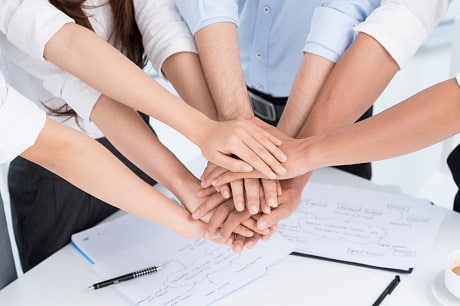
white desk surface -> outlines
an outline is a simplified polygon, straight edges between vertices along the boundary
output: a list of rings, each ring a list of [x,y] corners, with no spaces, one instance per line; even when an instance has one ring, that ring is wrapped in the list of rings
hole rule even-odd
[[[101,280],[92,269],[91,264],[78,253],[71,245],[67,245],[5,288],[0,291],[0,305],[22,305],[26,306],[35,305],[70,305],[81,306],[100,305],[123,306],[132,304],[114,289],[110,287],[98,290],[87,290],[88,286]],[[334,269],[341,264],[300,257],[290,256],[285,260],[289,269],[283,270],[283,265],[277,267],[276,273],[269,270],[267,275],[215,303],[215,305],[279,305],[281,300],[284,305],[328,305],[326,296],[323,300],[311,300],[306,290],[301,290],[313,283],[323,282],[327,287],[327,280],[321,279],[321,275],[309,273],[308,264],[321,264],[326,269]],[[460,214],[448,211],[444,222],[441,227],[431,254],[410,274],[401,274],[401,282],[395,291],[383,301],[382,306],[389,305],[437,305],[431,290],[431,282],[442,269],[446,258],[449,253],[460,248]],[[378,186],[360,178],[332,168],[326,168],[314,172],[312,181],[331,184],[340,184],[354,187],[389,190],[385,187]],[[359,290],[374,289],[376,288],[359,288],[349,294],[349,300],[343,300],[342,305],[353,305],[353,296],[359,294]],[[393,272],[366,269],[376,274],[394,275]],[[347,265],[350,269],[350,281],[353,281],[353,275],[354,269],[363,269]],[[292,274],[292,265],[298,265],[299,270]],[[370,305],[375,301],[368,301]],[[271,277],[275,273],[276,277]]]

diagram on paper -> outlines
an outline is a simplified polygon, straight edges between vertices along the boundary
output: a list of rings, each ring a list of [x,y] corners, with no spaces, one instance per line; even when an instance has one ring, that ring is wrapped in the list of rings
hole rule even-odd
[[[252,258],[249,262],[241,258],[242,254],[235,253],[227,246],[222,246],[202,240],[196,240],[187,245],[180,250],[181,256],[177,258],[169,260],[163,264],[164,267],[161,279],[155,285],[156,290],[137,303],[142,305],[151,303],[155,305],[176,305],[185,301],[190,304],[195,294],[201,291],[201,295],[212,297],[219,294],[219,291],[225,291],[234,289],[232,283],[238,280],[242,281],[246,279],[251,279],[252,275],[262,275],[265,271],[265,266],[258,264],[262,259],[260,256]]]
[[[136,258],[137,265],[146,266],[152,265],[152,261],[164,268],[157,273],[117,285],[117,289],[138,305],[206,305],[230,293],[265,274],[268,266],[291,253],[295,249],[291,243],[279,235],[266,243],[258,244],[255,249],[246,252],[234,253],[228,245],[221,245],[205,240],[186,239],[169,232],[161,237],[154,237],[116,255],[102,263],[96,263],[96,271],[109,277],[109,273],[116,274],[113,267],[125,266],[126,270],[135,268],[126,266],[131,258]]]
[[[362,190],[358,190],[345,187],[315,184],[310,184],[303,194],[301,202],[296,210],[290,217],[279,224],[279,231],[287,239],[295,244],[298,252],[313,255],[342,260],[380,266],[386,263],[392,266],[401,265],[406,268],[411,267],[430,245],[426,246],[427,239],[434,238],[443,216],[437,209],[425,201],[392,194]]]

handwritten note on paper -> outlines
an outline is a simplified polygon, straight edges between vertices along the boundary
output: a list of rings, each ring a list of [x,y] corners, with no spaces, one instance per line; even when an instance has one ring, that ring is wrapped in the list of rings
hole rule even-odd
[[[265,274],[266,268],[286,256],[295,249],[292,244],[279,235],[275,235],[269,241],[261,242],[252,250],[246,250],[241,253],[234,253],[227,245],[221,245],[205,240],[187,239],[170,232],[166,232],[158,236],[153,237],[97,263],[93,266],[96,272],[101,275],[101,279],[109,278],[154,265],[159,265],[164,267],[160,272],[116,285],[116,288],[137,305],[205,305],[217,300]]]
[[[432,205],[426,200],[416,199],[408,196],[340,186],[309,183],[304,190],[301,202],[295,213],[279,224],[279,230],[282,235],[296,245],[296,252],[379,267],[405,270],[415,267],[418,262],[431,248],[444,217],[444,209]]]

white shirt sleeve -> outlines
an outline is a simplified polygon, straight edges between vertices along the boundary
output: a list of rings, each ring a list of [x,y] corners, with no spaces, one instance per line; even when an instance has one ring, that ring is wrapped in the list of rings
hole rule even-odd
[[[64,24],[74,22],[74,21],[62,12],[57,9],[47,1],[29,0],[2,0],[0,14],[0,30],[8,39],[12,43],[22,51],[37,59],[43,60],[44,46],[48,41]]]
[[[365,33],[376,39],[391,55],[400,67],[404,66],[422,44],[427,40],[429,36],[445,14],[451,0],[383,0],[381,6],[372,12],[370,16],[362,23],[355,27],[355,31]]]
[[[10,161],[34,144],[45,123],[46,117],[45,112],[41,110],[32,102],[28,100],[11,87],[7,85],[1,73],[0,74],[0,163],[4,163]]]
[[[90,122],[90,115],[94,106],[101,95],[99,92],[71,74],[57,67],[49,62],[40,60],[27,54],[18,48],[2,35],[0,33],[0,42],[3,55],[16,65],[39,79],[43,80],[43,87],[47,89],[53,96],[61,98],[70,105],[85,122]]]
[[[143,43],[147,56],[158,73],[162,74],[161,70],[163,62],[171,55],[181,52],[197,52],[193,38],[187,26],[182,19],[175,5],[174,0],[134,0],[134,4],[136,20],[143,38]]]

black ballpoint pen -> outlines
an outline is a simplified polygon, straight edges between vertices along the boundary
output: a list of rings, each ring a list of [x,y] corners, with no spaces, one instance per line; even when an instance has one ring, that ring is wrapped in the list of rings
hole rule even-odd
[[[160,266],[154,266],[152,267],[151,267],[140,270],[130,273],[113,278],[108,280],[93,284],[92,286],[88,287],[88,289],[97,289],[105,287],[111,285],[119,283],[125,281],[133,279],[159,271],[160,270],[164,268]]]
[[[387,295],[391,294],[392,292],[400,282],[400,278],[399,275],[396,275],[395,277],[384,290],[377,299],[372,305],[373,306],[377,306],[381,304],[381,303]]]

